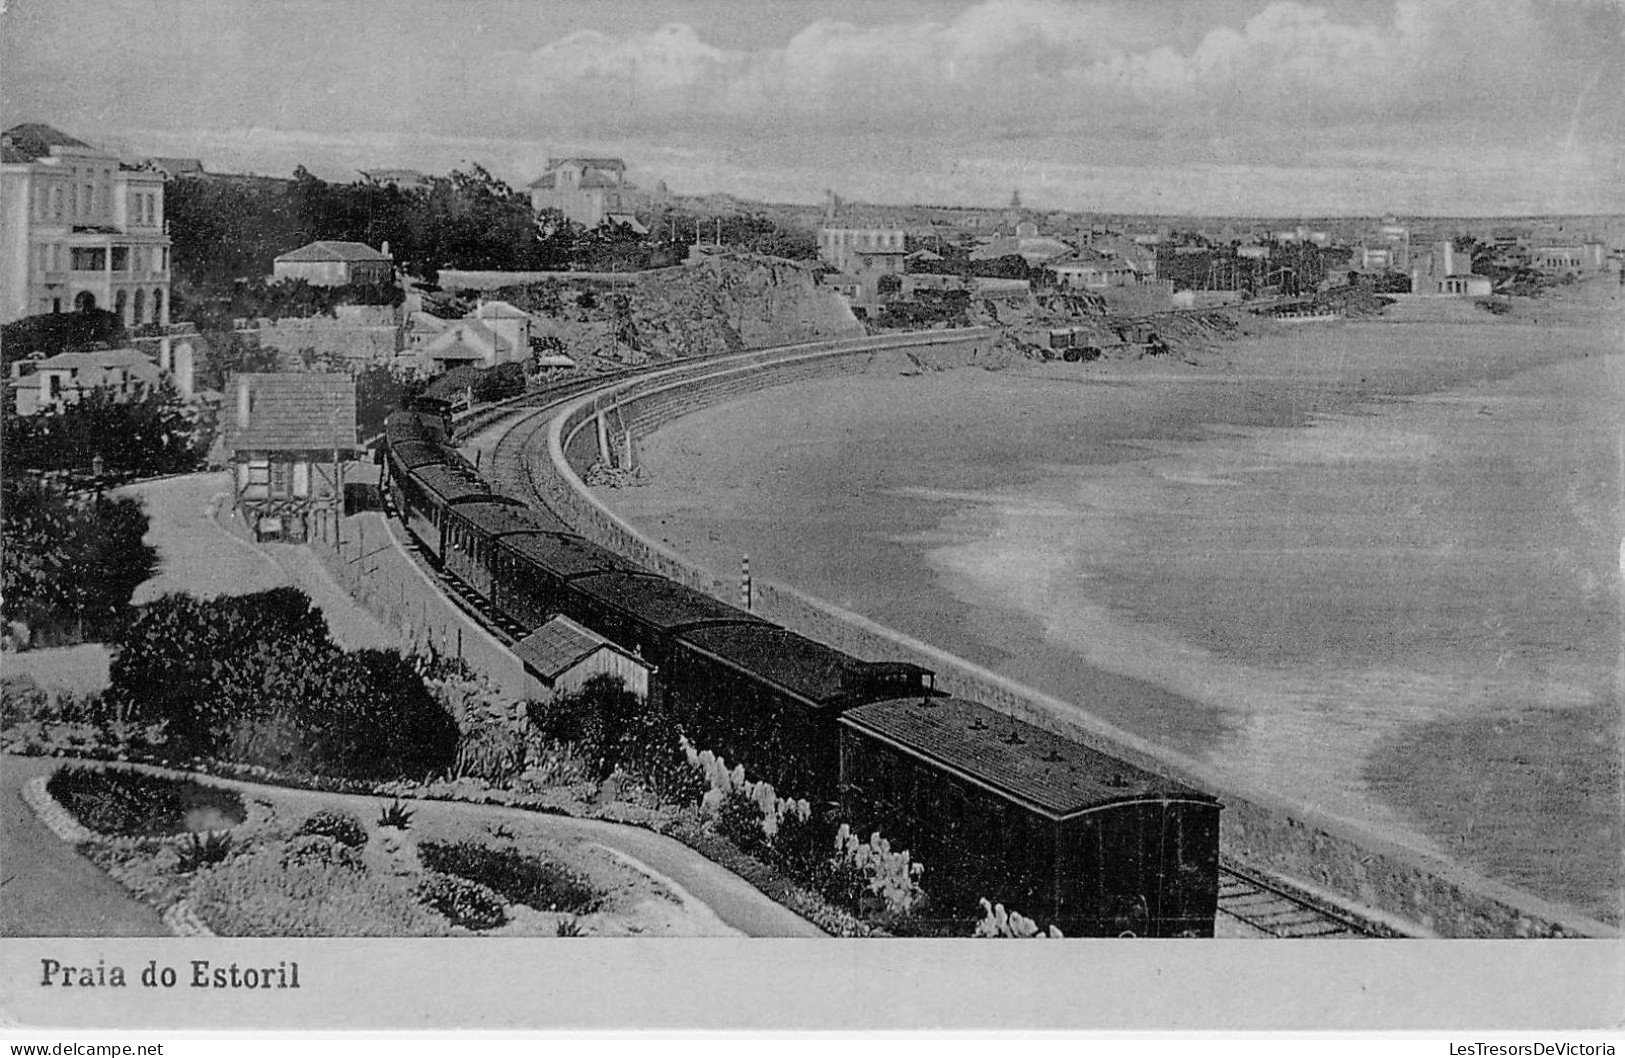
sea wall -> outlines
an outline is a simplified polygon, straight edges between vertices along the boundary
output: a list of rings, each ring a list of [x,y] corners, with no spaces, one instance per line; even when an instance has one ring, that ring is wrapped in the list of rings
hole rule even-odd
[[[1180,777],[1219,796],[1224,804],[1221,839],[1224,854],[1403,935],[1478,938],[1618,936],[1615,928],[1481,876],[1463,866],[1407,848],[1264,790],[1239,785],[1201,761],[1170,751],[1108,723],[1082,709],[782,584],[754,582],[753,611],[799,632],[866,658],[915,661],[937,672],[937,686],[1145,766]],[[619,518],[581,483],[581,475],[599,456],[597,418],[602,415],[609,436],[644,436],[673,419],[758,390],[796,380],[912,365],[916,370],[972,363],[990,347],[992,335],[984,331],[900,336],[883,347],[862,342],[801,357],[733,366],[713,374],[625,383],[582,398],[561,411],[550,428],[548,454],[535,453],[532,480],[555,510],[585,536],[667,576],[730,602],[738,598],[738,581],[707,571]]]

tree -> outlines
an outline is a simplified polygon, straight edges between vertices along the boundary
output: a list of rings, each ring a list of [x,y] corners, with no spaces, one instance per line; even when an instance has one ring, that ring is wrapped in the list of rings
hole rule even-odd
[[[136,587],[148,579],[157,567],[157,552],[143,541],[149,524],[139,500],[95,495],[63,495],[38,480],[8,475],[3,486],[5,517],[0,526],[0,614],[28,625],[37,642],[77,642],[115,634],[130,616],[129,602]]]
[[[48,472],[66,471],[83,472],[98,466],[104,475],[128,478],[188,472],[199,468],[212,441],[212,428],[199,418],[195,408],[181,400],[168,380],[161,380],[136,395],[122,400],[107,387],[95,387],[62,408],[29,416],[7,415],[4,424],[7,473],[20,469]]]
[[[117,313],[95,309],[87,311],[42,314],[19,319],[0,327],[0,363],[9,370],[10,363],[37,352],[49,357],[67,351],[117,347],[125,342],[126,332]]]

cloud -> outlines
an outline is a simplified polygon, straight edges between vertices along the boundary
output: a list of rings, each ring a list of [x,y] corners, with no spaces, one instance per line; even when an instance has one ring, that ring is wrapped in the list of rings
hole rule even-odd
[[[1446,118],[1492,100],[1515,122],[1540,103],[1525,97],[1530,89],[1563,84],[1549,68],[1604,61],[1622,42],[1618,0],[1399,0],[1385,19],[1358,19],[1339,14],[1346,9],[1290,0],[1270,3],[1238,25],[1214,25],[1189,48],[1154,43],[1171,35],[1149,14],[1111,4],[1031,0],[985,0],[945,22],[869,26],[826,20],[810,23],[779,48],[721,49],[682,23],[623,37],[583,31],[549,44],[522,60],[518,79],[535,100],[569,109],[591,107],[603,119],[633,124],[723,118],[746,122],[862,122],[905,127],[944,121],[992,130],[1004,123],[1081,125],[1138,119],[1186,124],[1221,117],[1295,116],[1316,121],[1397,112],[1427,112]],[[1164,22],[1188,16],[1186,4],[1150,9]]]

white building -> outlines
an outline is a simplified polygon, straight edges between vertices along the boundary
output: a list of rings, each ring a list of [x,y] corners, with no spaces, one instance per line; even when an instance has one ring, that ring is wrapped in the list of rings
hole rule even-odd
[[[625,162],[618,158],[573,158],[551,158],[543,175],[528,186],[532,208],[538,211],[549,209],[558,210],[566,219],[590,229],[607,224],[626,224],[641,235],[647,231],[634,214],[645,205],[644,195],[627,179]]]
[[[170,322],[170,241],[165,232],[163,173],[122,164],[117,157],[43,124],[19,124],[0,134],[0,323],[42,313],[100,309],[116,312],[127,327]]]

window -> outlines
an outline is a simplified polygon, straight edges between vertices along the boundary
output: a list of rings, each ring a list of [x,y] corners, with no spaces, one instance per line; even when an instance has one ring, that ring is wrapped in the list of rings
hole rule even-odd
[[[163,289],[159,288],[155,288],[153,292],[152,317],[152,322],[157,323],[161,322],[163,315],[164,293]]]
[[[308,497],[310,493],[310,464],[305,461],[300,461],[293,464],[293,495],[297,497]]]
[[[71,262],[73,271],[105,271],[107,259],[106,250],[102,248],[93,248],[73,247],[71,251]]]
[[[284,461],[275,461],[270,464],[270,495],[280,497],[292,495],[292,464]]]
[[[112,270],[116,272],[126,272],[130,270],[130,249],[126,247],[112,247],[111,252]]]
[[[50,195],[52,207],[51,212],[56,219],[62,219],[64,211],[64,189],[59,185],[52,188]]]
[[[254,497],[265,497],[268,493],[270,482],[270,463],[269,459],[251,459],[239,465],[239,485],[244,495]]]

